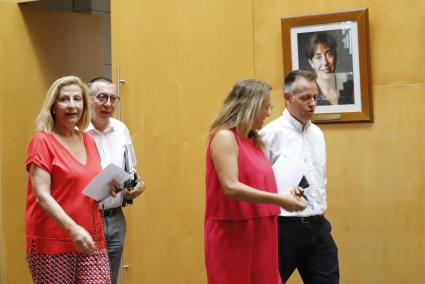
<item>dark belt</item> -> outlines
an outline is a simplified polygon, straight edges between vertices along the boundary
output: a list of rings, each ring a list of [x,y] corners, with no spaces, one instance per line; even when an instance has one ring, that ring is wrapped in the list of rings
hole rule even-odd
[[[314,223],[316,222],[324,219],[324,216],[322,215],[316,215],[312,216],[305,217],[287,216],[279,216],[278,218],[278,222],[281,223],[290,223],[307,224]]]
[[[100,210],[101,215],[105,217],[111,217],[120,212],[121,211],[121,207],[115,207],[117,208],[113,208],[102,210]]]

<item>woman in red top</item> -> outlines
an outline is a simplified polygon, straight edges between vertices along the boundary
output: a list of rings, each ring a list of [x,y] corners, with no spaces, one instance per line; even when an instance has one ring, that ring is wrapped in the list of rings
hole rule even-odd
[[[101,217],[97,206],[97,202],[82,194],[82,190],[101,169],[100,159],[95,143],[89,135],[83,132],[90,122],[87,87],[78,77],[68,76],[59,79],[53,83],[49,90],[37,119],[37,132],[32,139],[28,151],[26,165],[29,175],[27,196],[26,221],[27,259],[34,283],[110,283],[110,276],[108,258],[104,243]]]
[[[277,228],[277,217],[280,213],[279,205],[289,211],[302,210],[307,206],[301,200],[299,196],[301,189],[296,187],[291,195],[282,195],[277,193],[277,188],[272,168],[262,151],[263,144],[256,130],[260,129],[264,120],[270,113],[272,107],[270,101],[270,87],[261,81],[251,80],[238,81],[225,100],[216,120],[211,126],[209,142],[206,157],[206,203],[205,226],[205,255],[208,280],[208,284],[276,284],[281,283],[278,267]]]

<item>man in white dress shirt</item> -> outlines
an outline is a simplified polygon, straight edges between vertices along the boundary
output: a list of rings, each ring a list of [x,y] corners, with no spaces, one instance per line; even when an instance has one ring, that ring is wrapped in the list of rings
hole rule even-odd
[[[282,116],[271,122],[259,132],[265,144],[264,152],[272,165],[280,158],[287,162],[302,163],[304,167],[304,173],[310,185],[304,192],[308,199],[308,207],[302,211],[296,212],[288,212],[281,208],[281,214],[278,218],[279,262],[279,268],[283,284],[287,281],[295,269],[299,271],[304,283],[319,284],[317,283],[330,284],[339,283],[339,271],[337,247],[331,234],[331,225],[324,215],[327,206],[326,201],[326,150],[324,136],[320,128],[310,122],[317,103],[318,89],[316,83],[316,76],[313,72],[296,70],[288,74],[285,78],[284,95],[286,106]]]
[[[113,163],[118,166],[124,167],[124,147],[132,144],[129,131],[125,124],[118,120],[112,117],[116,105],[120,99],[116,93],[116,87],[109,79],[100,77],[92,80],[89,84],[90,103],[91,115],[91,123],[87,130],[95,140],[101,159],[102,168],[105,168],[108,164]],[[99,208],[103,217],[103,224],[105,240],[110,260],[112,283],[117,283],[117,281],[126,232],[126,221],[122,209],[122,204],[134,199],[144,191],[144,182],[140,179],[136,186],[131,190],[125,188],[114,197],[110,197],[99,203]]]

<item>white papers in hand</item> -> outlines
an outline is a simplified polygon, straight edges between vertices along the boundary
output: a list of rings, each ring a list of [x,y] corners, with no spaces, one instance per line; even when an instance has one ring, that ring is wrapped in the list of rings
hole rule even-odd
[[[295,187],[299,184],[304,174],[305,167],[302,162],[296,161],[292,161],[282,156],[275,162],[276,163],[272,166],[274,172],[279,193],[284,194],[288,194]]]
[[[131,176],[121,168],[111,162],[109,165],[96,175],[86,187],[83,191],[83,195],[84,194],[90,197],[95,200],[100,201],[106,198],[110,195],[110,190],[109,183],[114,179],[122,185],[126,180],[130,178]]]

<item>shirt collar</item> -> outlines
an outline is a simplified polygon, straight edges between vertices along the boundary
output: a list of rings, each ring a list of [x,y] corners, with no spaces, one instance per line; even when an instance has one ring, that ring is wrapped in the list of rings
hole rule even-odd
[[[111,120],[111,118],[108,123],[108,124],[103,132],[98,131],[93,125],[90,121],[89,125],[86,131],[88,132],[101,134],[105,134],[109,132],[113,132],[115,130]]]
[[[285,119],[291,126],[291,127],[297,131],[302,132],[302,124],[290,114],[286,107],[283,113],[284,120]],[[305,126],[304,130],[308,129],[311,125],[312,124],[311,121],[308,121]]]

